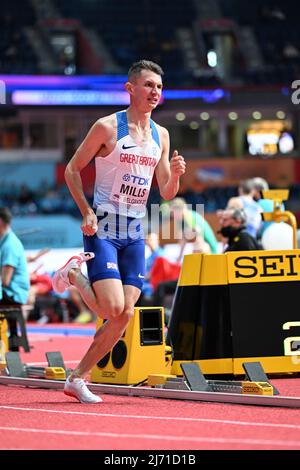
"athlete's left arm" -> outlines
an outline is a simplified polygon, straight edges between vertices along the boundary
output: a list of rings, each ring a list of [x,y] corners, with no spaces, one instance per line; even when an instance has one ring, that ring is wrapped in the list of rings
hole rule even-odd
[[[177,150],[174,150],[171,160],[169,162],[169,151],[170,147],[169,134],[167,130],[159,125],[161,142],[162,146],[162,153],[161,158],[156,168],[155,172],[158,183],[160,194],[164,200],[169,200],[173,199],[176,195],[179,189],[179,184],[180,176],[185,173],[186,164],[183,156],[179,155]]]

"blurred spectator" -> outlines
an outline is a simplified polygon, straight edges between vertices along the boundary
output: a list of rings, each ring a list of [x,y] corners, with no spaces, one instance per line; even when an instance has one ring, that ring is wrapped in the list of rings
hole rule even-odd
[[[152,268],[151,273],[151,283],[153,287],[153,300],[152,305],[157,306],[163,306],[165,309],[165,323],[168,324],[170,313],[170,309],[180,273],[181,267],[181,263],[172,262],[162,257],[157,257]],[[172,301],[168,301],[168,297]]]
[[[167,259],[163,256],[155,256],[149,278],[153,296],[153,305],[162,305],[166,307],[166,296],[173,296],[176,288],[181,268],[182,258],[187,242],[193,242],[193,253],[217,253],[217,241],[213,232],[210,226],[200,214],[188,208],[187,204],[183,198],[176,198],[164,206],[164,218],[173,218],[174,224],[175,234],[182,236],[179,242],[179,252],[177,261],[173,262]],[[168,317],[168,311],[165,316]]]
[[[178,262],[173,262],[163,257],[157,257],[153,265],[150,275],[150,281],[154,291],[156,291],[159,285],[164,282],[174,281],[177,283],[179,276],[181,268],[181,264]]]
[[[254,188],[253,184],[253,180],[249,179],[240,182],[239,189],[238,187],[239,196],[230,198],[227,204],[227,208],[244,209],[246,216],[246,229],[249,234],[255,238],[256,238],[262,223],[262,218],[261,216],[262,210],[259,204],[254,200],[253,195]]]
[[[0,287],[0,305],[12,306],[16,305],[20,306],[26,304],[28,298],[30,285],[25,253],[22,243],[11,229],[12,215],[8,209],[2,207],[0,210],[0,266],[1,270]],[[16,320],[8,319],[10,334],[9,344],[12,351],[16,351],[19,349],[14,340],[18,335],[17,330]]]
[[[145,242],[148,247],[150,251],[150,255],[146,259],[146,263],[145,280],[143,285],[142,290],[141,296],[139,300],[139,305],[145,305],[145,303],[151,302],[152,297],[153,293],[153,286],[150,281],[151,272],[155,261],[157,257],[163,257],[164,253],[163,249],[159,244],[159,238],[158,233],[152,232],[147,235]]]
[[[263,178],[259,177],[254,177],[252,180],[253,189],[252,191],[253,199],[260,204],[262,208],[266,207],[266,205],[272,204],[271,211],[273,210],[273,201],[265,199],[263,199],[262,191],[270,189],[269,188],[268,182]],[[260,201],[269,201],[262,205]]]
[[[0,177],[0,206],[9,206],[13,216],[39,214],[61,214],[66,213],[76,217],[80,217],[80,213],[76,205],[63,186],[56,186],[50,187],[46,181],[35,190],[29,189],[30,197],[25,204],[19,202],[19,197],[21,193],[21,187],[12,183],[6,183],[4,179]],[[183,195],[189,206],[193,207],[197,204],[205,204],[205,213],[214,212],[219,208],[225,208],[230,198],[234,197],[237,191],[236,186],[214,187],[201,188],[201,193],[188,188]],[[300,184],[295,184],[290,188],[290,196],[289,203],[298,210],[299,204],[299,200]],[[160,197],[154,189],[150,194],[148,207],[152,204],[160,204]],[[169,204],[164,203],[166,215],[169,217]],[[203,217],[200,217],[199,225],[203,224],[206,233],[206,225],[203,221]],[[214,254],[215,243],[211,242],[211,251]],[[284,181],[281,185],[285,185],[289,187]],[[210,236],[208,231],[205,236]],[[29,193],[25,193],[26,199]]]
[[[24,183],[20,188],[19,194],[18,197],[18,202],[24,205],[33,202],[33,193]]]
[[[262,209],[262,213],[269,213],[273,212],[274,208],[274,201],[270,199],[265,199],[263,196],[263,191],[269,189],[269,186],[266,180],[260,177],[256,177],[252,179],[253,185],[253,197],[255,201],[259,204]],[[262,221],[260,229],[258,234],[260,238],[265,230],[271,225],[276,222],[268,222]],[[283,212],[286,208],[282,202],[281,209]]]
[[[220,228],[219,232],[226,240],[227,244],[225,247],[224,252],[233,251],[260,250],[262,248],[254,237],[253,237],[247,232],[246,227],[247,219],[245,211],[241,209],[230,208],[219,212],[219,216]]]
[[[199,247],[203,239],[209,247],[210,253],[217,253],[217,241],[213,231],[208,223],[201,214],[193,210],[189,209],[184,199],[180,198],[174,198],[169,204],[170,214],[178,228],[183,228],[182,235],[182,242],[181,253],[183,252],[185,245],[188,241],[197,241],[198,236],[200,238]]]
[[[201,235],[197,235],[197,236],[193,244],[193,248],[192,253],[200,253],[207,254],[211,253],[211,250],[209,244],[206,242],[205,241]]]
[[[34,194],[25,184],[20,187],[20,189],[17,200],[17,206],[15,205],[14,209],[14,213],[18,212],[20,214],[33,214],[37,213],[37,206],[34,200]]]
[[[71,320],[83,324],[93,321],[94,317],[86,305],[82,300],[77,290],[74,286],[67,291],[64,295],[59,296],[52,291],[52,282],[50,273],[44,272],[39,272],[43,266],[40,264],[30,272],[30,290],[28,304],[33,307],[29,315],[29,320],[35,320],[39,323],[47,323],[55,321],[67,321]],[[45,248],[32,255],[27,255],[27,262],[31,263],[35,262],[50,250]]]
[[[43,212],[46,213],[54,213],[58,212],[62,210],[62,199],[59,195],[57,191],[53,189],[49,189],[46,194],[42,199],[40,202],[40,206]]]
[[[293,249],[293,230],[291,226],[284,222],[267,221],[263,221],[259,234],[259,238],[264,249],[271,250],[278,250]],[[253,178],[254,191],[253,195],[255,199],[262,208],[263,213],[272,213],[274,210],[274,201],[271,199],[264,199],[262,192],[269,189],[267,181],[259,177]],[[280,210],[285,211],[285,206],[282,202]]]
[[[41,274],[38,272],[42,265],[38,265],[34,270],[30,272],[30,288],[28,300],[28,304],[34,307],[35,305],[37,296],[49,294],[52,290],[52,285],[51,276],[46,273]],[[34,255],[28,255],[26,259],[28,264],[35,262],[45,254],[49,252],[48,247],[39,251]]]
[[[185,245],[185,241],[179,243],[179,255],[176,262],[172,262],[164,257],[157,256],[153,264],[150,274],[150,280],[153,290],[153,298],[152,305],[165,306],[165,318],[167,324],[170,312],[170,309],[176,289],[179,276],[180,275],[181,267]],[[201,235],[197,233],[193,246],[192,253],[211,253],[210,246],[206,243]]]

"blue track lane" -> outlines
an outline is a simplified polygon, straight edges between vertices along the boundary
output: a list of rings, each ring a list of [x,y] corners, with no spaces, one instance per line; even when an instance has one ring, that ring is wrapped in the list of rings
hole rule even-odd
[[[27,333],[34,334],[34,333],[43,334],[54,334],[66,336],[70,335],[73,336],[93,336],[95,333],[95,328],[93,328],[85,329],[62,326],[52,327],[43,328],[45,327],[36,327],[27,325]]]

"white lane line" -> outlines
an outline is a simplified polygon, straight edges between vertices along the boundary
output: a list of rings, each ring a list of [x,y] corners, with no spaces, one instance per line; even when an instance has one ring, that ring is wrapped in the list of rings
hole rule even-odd
[[[132,419],[157,420],[175,421],[192,422],[203,422],[212,423],[233,425],[244,426],[267,427],[281,428],[294,429],[300,429],[300,424],[292,424],[261,422],[238,421],[232,420],[228,420],[204,418],[177,417],[167,416],[156,416],[134,415],[128,415],[104,413],[88,412],[73,411],[57,410],[53,410],[36,408],[32,408],[12,406],[0,405],[0,409],[10,409],[22,411],[33,412],[58,413],[60,414],[90,416],[101,417]]]
[[[33,366],[41,366],[45,365],[48,366],[48,365],[47,361],[43,361],[41,362],[26,362],[26,365]],[[77,359],[73,360],[71,360],[65,361],[64,359],[64,364],[77,364],[80,360],[81,359]]]
[[[2,447],[2,448],[0,447],[1,450],[34,450],[36,449],[32,448],[29,447],[27,448],[23,447],[25,448],[19,447],[11,447],[13,448],[7,447]]]
[[[192,437],[184,436],[161,435],[151,434],[133,434],[125,433],[123,434],[117,433],[97,432],[73,431],[57,429],[48,429],[26,428],[10,427],[0,426],[0,430],[7,431],[28,433],[49,434],[71,436],[101,437],[123,439],[142,439],[151,440],[189,442],[201,443],[206,442],[210,443],[231,444],[241,444],[263,446],[267,446],[300,447],[300,441],[274,440],[245,439],[235,438],[198,437],[190,436]]]

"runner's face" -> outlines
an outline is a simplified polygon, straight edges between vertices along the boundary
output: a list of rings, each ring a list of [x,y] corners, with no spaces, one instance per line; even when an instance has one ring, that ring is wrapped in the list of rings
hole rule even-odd
[[[133,93],[132,95],[137,103],[139,104],[139,107],[145,108],[150,111],[156,108],[160,100],[162,92],[162,81],[160,76],[153,72],[148,70],[142,70],[140,75],[133,80]]]

